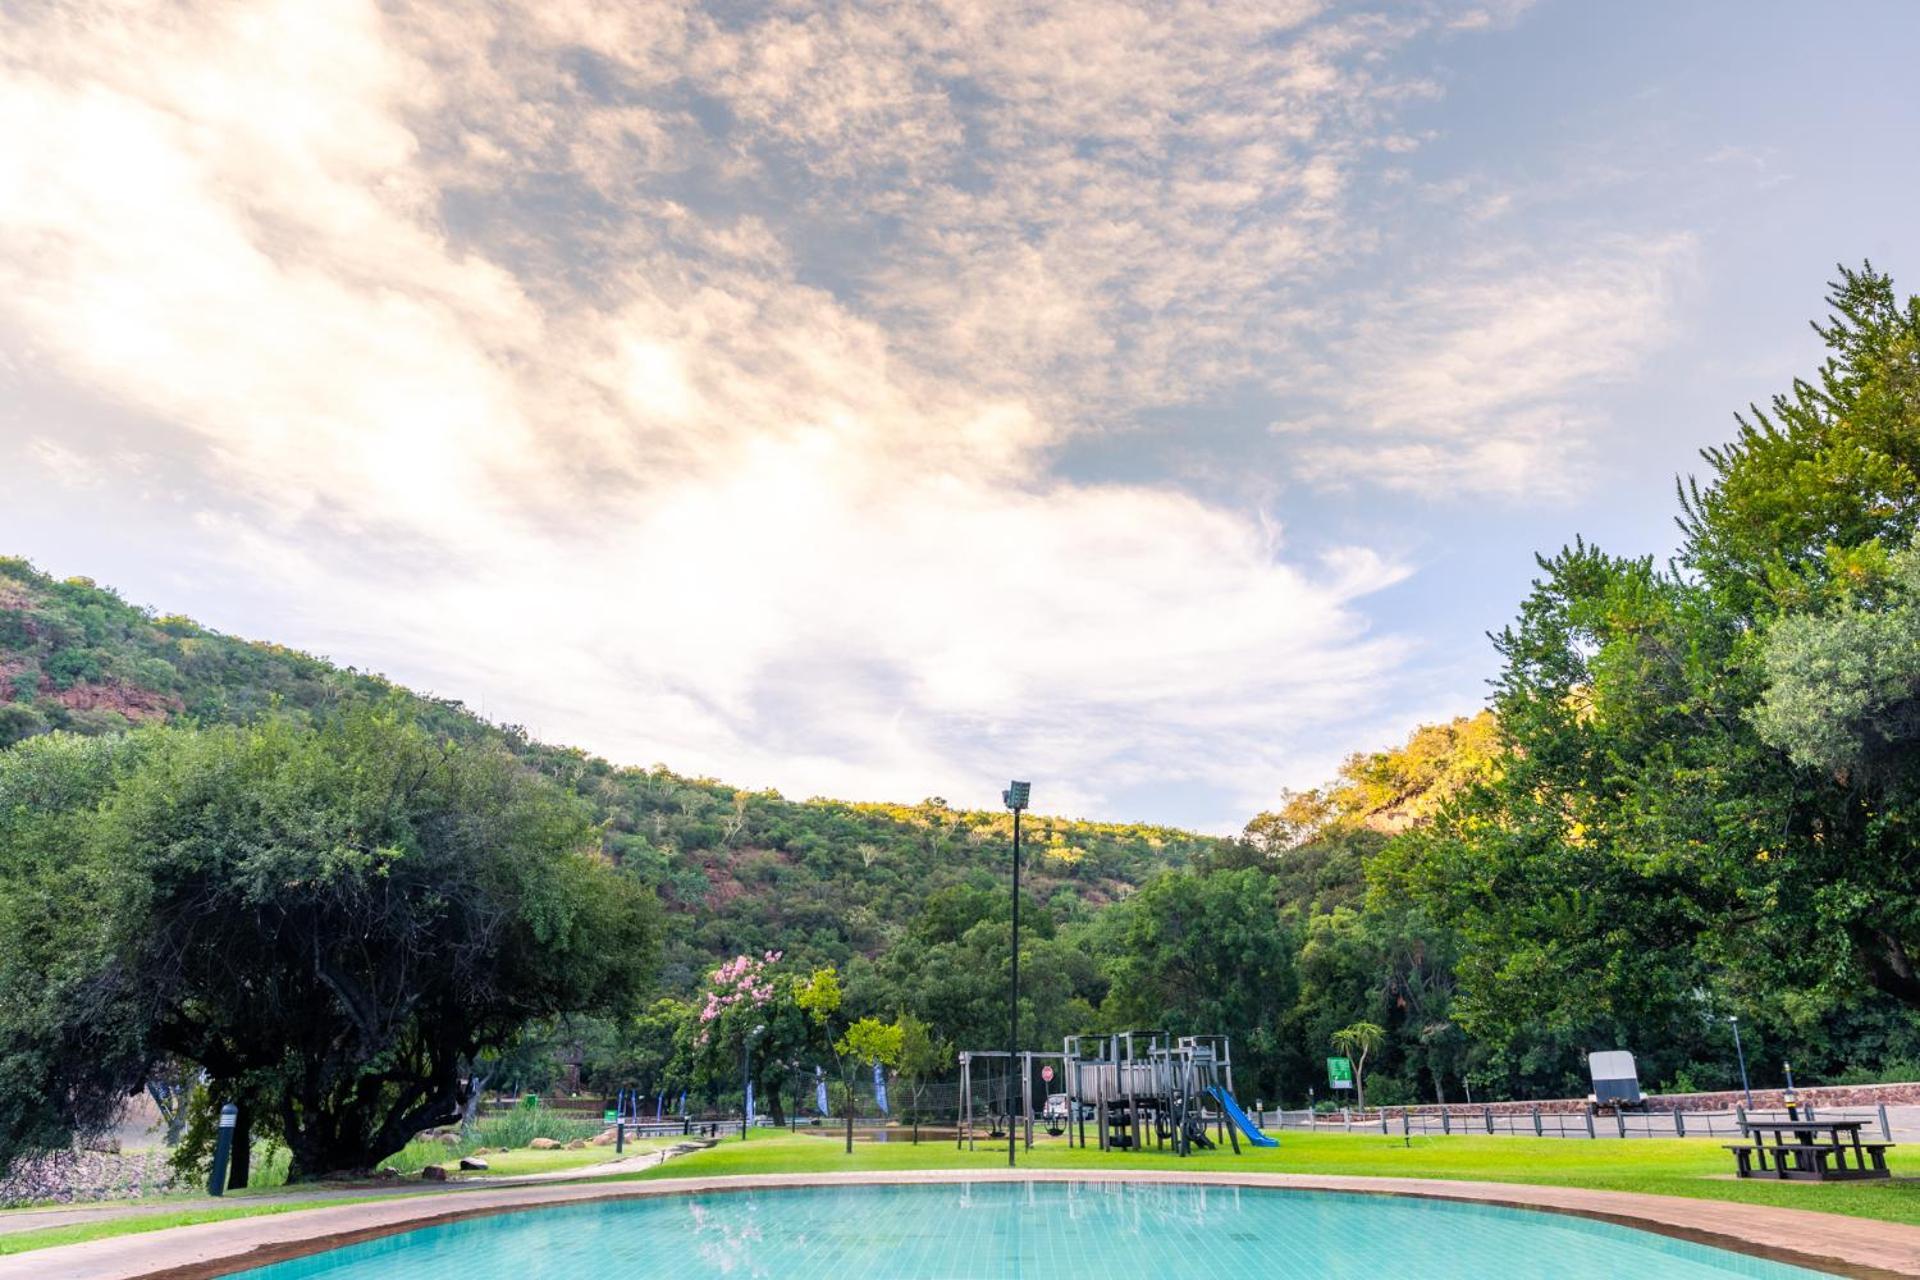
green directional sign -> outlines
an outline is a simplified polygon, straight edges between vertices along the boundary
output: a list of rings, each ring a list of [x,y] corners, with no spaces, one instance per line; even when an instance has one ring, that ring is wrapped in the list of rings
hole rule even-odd
[[[1330,1086],[1334,1089],[1352,1089],[1354,1085],[1352,1061],[1344,1056],[1327,1058],[1328,1075]]]
[[[608,1110],[603,1113],[603,1122],[608,1125],[614,1125],[619,1119],[619,1113],[614,1110]]]

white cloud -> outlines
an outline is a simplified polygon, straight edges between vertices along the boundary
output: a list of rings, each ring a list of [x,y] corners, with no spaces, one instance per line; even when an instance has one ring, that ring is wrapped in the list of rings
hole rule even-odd
[[[1077,485],[1050,473],[1052,448],[1144,406],[1178,404],[1261,372],[1315,319],[1297,298],[1303,281],[1355,252],[1341,213],[1365,156],[1406,146],[1390,120],[1399,101],[1431,91],[1378,68],[1421,24],[1269,3],[827,5],[718,15],[684,4],[381,8],[344,0],[172,7],[79,4],[27,14],[0,33],[0,318],[71,385],[199,442],[204,530],[223,541],[235,569],[305,602],[304,632],[351,660],[430,674],[439,688],[628,761],[656,760],[803,791],[909,796],[1024,764],[1079,783],[1087,808],[1153,772],[1258,791],[1307,740],[1389,679],[1406,648],[1369,630],[1362,602],[1404,571],[1359,547],[1306,562],[1263,521],[1146,485]],[[1548,303],[1510,320],[1487,292],[1409,302],[1444,339],[1345,406],[1436,450],[1458,433],[1425,431],[1421,407],[1444,399],[1457,416],[1551,399],[1520,367],[1597,339],[1555,328]],[[1595,371],[1635,343],[1623,302],[1599,333]],[[1489,360],[1512,364],[1499,391],[1480,391],[1473,374]],[[1612,298],[1596,279],[1560,302]],[[1360,325],[1355,353],[1387,339]]]

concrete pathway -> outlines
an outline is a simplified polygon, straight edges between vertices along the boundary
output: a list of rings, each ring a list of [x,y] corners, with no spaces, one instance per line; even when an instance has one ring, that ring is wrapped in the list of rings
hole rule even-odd
[[[479,1188],[456,1197],[418,1196],[192,1226],[125,1238],[96,1241],[0,1259],[0,1280],[201,1280],[287,1258],[453,1219],[548,1205],[730,1190],[808,1186],[1022,1181],[1162,1183],[1325,1190],[1443,1199],[1568,1213],[1664,1233],[1853,1277],[1920,1276],[1920,1228],[1803,1210],[1639,1194],[1511,1184],[1371,1177],[1129,1170],[995,1171],[770,1175],[669,1179],[623,1184],[579,1183]]]
[[[63,1226],[223,1207],[341,1199],[361,1199],[371,1196],[411,1197],[444,1195],[493,1188],[589,1181],[643,1170],[690,1151],[702,1149],[705,1144],[691,1143],[616,1158],[600,1164],[548,1172],[513,1176],[469,1176],[445,1183],[394,1179],[355,1184],[284,1188],[230,1197],[168,1197],[128,1202],[75,1204],[0,1212],[0,1236]]]

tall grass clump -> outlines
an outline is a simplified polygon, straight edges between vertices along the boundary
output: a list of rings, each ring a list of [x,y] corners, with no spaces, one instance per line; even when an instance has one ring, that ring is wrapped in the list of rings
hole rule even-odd
[[[416,1138],[399,1152],[381,1162],[381,1167],[404,1175],[418,1172],[427,1165],[455,1161],[481,1148],[524,1148],[537,1138],[548,1138],[562,1143],[593,1138],[605,1129],[598,1120],[571,1115],[546,1107],[517,1107],[512,1110],[486,1116],[459,1132],[457,1143],[435,1138]]]

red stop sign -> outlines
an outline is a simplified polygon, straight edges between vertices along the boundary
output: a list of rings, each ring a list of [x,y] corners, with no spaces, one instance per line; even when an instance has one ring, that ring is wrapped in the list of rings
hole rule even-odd
[[[1054,1077],[1054,1069],[1049,1065],[1043,1066],[1041,1074],[1043,1081],[1050,1083]]]

